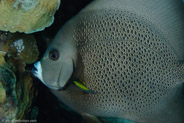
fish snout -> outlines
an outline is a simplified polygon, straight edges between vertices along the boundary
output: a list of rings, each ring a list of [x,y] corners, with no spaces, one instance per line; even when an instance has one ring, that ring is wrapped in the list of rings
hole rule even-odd
[[[35,63],[33,69],[32,67],[32,72],[34,76],[38,78],[42,83],[44,83],[42,73],[42,69],[40,61],[39,61]]]
[[[38,71],[39,70],[35,67],[35,63],[32,69],[32,73],[35,75]]]
[[[38,79],[42,73],[42,69],[41,66],[40,61],[39,61],[35,63],[32,69],[32,72]]]

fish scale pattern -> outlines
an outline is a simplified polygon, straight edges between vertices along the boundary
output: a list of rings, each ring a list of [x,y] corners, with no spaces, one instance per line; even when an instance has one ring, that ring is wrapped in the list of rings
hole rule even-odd
[[[88,107],[89,102],[93,102],[93,106],[97,109],[104,110],[108,115],[109,113],[118,114],[128,113],[134,116],[146,117],[147,114],[161,109],[166,101],[172,96],[172,90],[171,88],[175,86],[177,80],[176,57],[171,48],[165,40],[166,40],[156,28],[153,24],[146,22],[149,20],[139,19],[140,17],[127,11],[121,11],[117,10],[111,11],[102,10],[97,12],[89,11],[78,16],[78,22],[76,23],[76,27],[81,27],[76,29],[73,36],[75,37],[77,44],[79,53],[82,58],[82,61],[84,65],[84,78],[87,87],[97,92],[97,94],[90,95],[84,99],[85,101],[80,102],[83,107]]]
[[[92,11],[81,14],[80,15],[77,19],[82,21],[78,21],[77,26],[76,32],[75,36],[78,42],[78,45],[84,45],[87,43],[92,43],[95,41],[113,41],[132,40],[136,41],[139,43],[149,48],[152,48],[162,55],[163,55],[163,58],[167,59],[168,62],[170,62],[174,63],[175,57],[172,52],[172,51],[166,42],[166,40],[158,29],[154,29],[157,28],[152,23],[147,20],[142,18],[135,14],[128,12],[130,11],[110,10],[103,10],[99,12]]]

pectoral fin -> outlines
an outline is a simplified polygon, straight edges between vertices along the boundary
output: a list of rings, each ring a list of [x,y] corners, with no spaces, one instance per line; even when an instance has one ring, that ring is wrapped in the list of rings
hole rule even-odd
[[[89,89],[83,84],[77,81],[73,81],[75,85],[83,91],[87,93],[94,93],[94,91]]]

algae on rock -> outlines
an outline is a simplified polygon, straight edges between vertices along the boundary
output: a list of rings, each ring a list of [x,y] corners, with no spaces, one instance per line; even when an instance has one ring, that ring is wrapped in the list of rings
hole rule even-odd
[[[37,93],[37,87],[33,81],[32,72],[25,69],[26,63],[27,61],[21,57],[17,57],[13,52],[10,56],[11,50],[9,53],[2,51],[0,51],[0,122],[15,122],[15,120],[22,120],[29,119],[30,117],[31,112],[34,100],[35,100]],[[31,61],[37,60],[37,58],[33,58],[35,59]],[[38,56],[38,51],[37,54]]]

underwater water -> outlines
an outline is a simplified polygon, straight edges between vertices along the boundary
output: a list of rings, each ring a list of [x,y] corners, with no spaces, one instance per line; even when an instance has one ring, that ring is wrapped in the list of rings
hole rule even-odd
[[[77,73],[72,73],[69,79],[65,85],[58,89],[66,90],[68,86],[71,93],[61,93],[64,99],[60,99],[61,96],[55,91],[50,90],[51,86],[43,81],[43,76],[47,79],[56,80],[53,68],[58,68],[61,66],[52,64],[45,65],[44,62],[48,60],[44,56],[50,45],[51,49],[48,56],[54,61],[58,60],[57,48],[52,48],[52,41],[55,41],[56,35],[59,31],[69,20],[74,18],[86,6],[94,0],[61,0],[60,6],[54,15],[54,19],[53,24],[46,28],[41,28],[42,31],[35,32],[31,34],[27,34],[31,30],[25,31],[26,34],[12,31],[15,27],[11,25],[12,32],[1,31],[1,24],[0,27],[0,73],[5,73],[0,75],[0,123],[15,121],[45,123],[134,123],[138,122],[149,123],[165,123],[167,119],[171,118],[170,122],[182,123],[184,114],[184,88],[183,79],[184,71],[183,56],[184,50],[180,47],[184,45],[184,36],[179,31],[184,31],[183,16],[180,12],[179,22],[176,18],[176,24],[174,18],[163,15],[163,20],[154,20],[153,22],[159,21],[155,24],[149,24],[145,16],[143,21],[139,20],[141,17],[125,11],[125,13],[117,11],[108,11],[104,10],[96,11],[97,15],[89,12],[85,17],[79,15],[81,25],[73,26],[83,29],[78,29],[75,33],[81,32],[75,38],[80,41],[78,45],[82,47],[80,51],[79,60],[82,59],[85,64],[78,63],[80,68],[71,69]],[[172,32],[178,36],[175,43],[171,42],[166,46],[164,36],[174,39]],[[157,27],[164,25],[164,30],[176,28],[176,30],[163,34],[162,29],[150,28],[158,23]],[[102,117],[87,116],[86,114],[75,112],[79,110],[81,112],[86,111],[101,115]],[[139,40],[140,42],[134,44],[132,41],[123,43],[117,43],[119,39],[127,40],[127,36],[131,40]],[[121,23],[121,19],[125,22],[124,27],[116,29],[112,27]],[[40,66],[46,68],[41,78],[35,71],[39,73]],[[24,7],[21,0],[17,0],[15,8]],[[70,62],[68,59],[61,68],[67,67],[66,71],[69,73],[70,67],[67,66]],[[34,1],[26,5],[29,5],[28,9],[35,7]],[[167,112],[160,115],[160,107],[165,109]],[[120,110],[122,110],[125,115],[124,119],[115,117],[121,117]],[[170,103],[166,106],[168,100],[174,98],[174,103]],[[102,40],[103,36],[105,40],[101,45],[96,39]],[[174,91],[167,91],[171,88],[175,88],[176,80],[178,83]],[[68,31],[66,35],[73,32],[65,26]],[[154,14],[154,9],[151,9],[148,13]],[[176,60],[174,53],[182,53],[176,55],[179,59]],[[109,43],[109,38],[116,43]],[[152,117],[151,113],[159,111]],[[0,24],[4,20],[0,16]],[[95,44],[91,45],[91,41],[95,40]],[[83,80],[89,80],[90,83],[83,82]],[[164,19],[168,18],[168,22],[163,22]],[[171,10],[177,10],[177,5]],[[100,16],[104,13],[107,13],[107,16]],[[68,52],[73,52],[70,46]],[[72,65],[76,64],[73,59],[72,58]],[[98,83],[96,78],[102,78]],[[159,13],[159,6],[155,13]],[[39,67],[34,63],[41,63]],[[167,27],[172,21],[174,24]],[[121,57],[125,61],[118,60]],[[73,83],[68,81],[76,81],[77,83]],[[65,98],[69,95],[69,101]],[[120,30],[124,31],[121,36]],[[179,93],[178,97],[173,94]],[[87,97],[88,93],[93,96]],[[159,104],[159,101],[164,102],[163,104]],[[93,108],[98,106],[99,110]],[[111,79],[110,84],[106,83]],[[151,15],[147,18],[155,17]],[[113,86],[113,82],[118,84]],[[72,106],[76,104],[80,107]],[[72,25],[72,22],[66,26]],[[62,47],[61,51],[66,49]],[[178,60],[179,64],[174,62]],[[56,85],[61,87],[60,83]],[[83,96],[74,96],[78,94]],[[117,104],[110,103],[114,101]],[[120,17],[125,14],[124,18]],[[24,29],[24,25],[21,25],[22,28]],[[60,38],[65,37],[63,34]],[[66,76],[69,74],[62,73]],[[59,42],[56,46],[60,46]],[[82,66],[85,68],[83,72]],[[85,75],[78,75],[82,73]],[[112,19],[113,21],[108,23]],[[106,40],[108,43],[104,43]],[[87,48],[83,48],[85,45]],[[64,57],[66,60],[68,57]],[[82,78],[80,81],[78,78]],[[6,27],[5,23],[3,26]],[[135,82],[142,81],[139,83]]]

